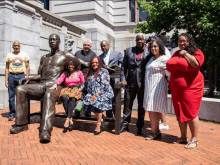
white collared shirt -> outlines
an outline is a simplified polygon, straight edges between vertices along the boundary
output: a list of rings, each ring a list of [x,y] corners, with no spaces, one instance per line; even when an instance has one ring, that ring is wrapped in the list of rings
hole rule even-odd
[[[108,54],[104,53],[104,57],[105,56],[103,60],[105,63],[105,65],[108,65],[109,64],[110,52],[110,48],[107,53]]]

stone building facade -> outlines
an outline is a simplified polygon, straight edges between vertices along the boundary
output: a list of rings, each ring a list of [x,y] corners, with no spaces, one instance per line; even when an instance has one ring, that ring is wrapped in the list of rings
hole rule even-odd
[[[88,38],[92,40],[92,50],[96,52],[97,55],[101,54],[100,43],[103,39],[109,41],[111,49],[119,51],[123,54],[125,49],[135,45],[135,34],[128,32],[134,29],[137,21],[144,21],[147,17],[147,13],[142,13],[136,9],[138,7],[136,0],[69,0],[71,1],[63,0],[60,1],[56,0],[0,0],[0,38],[1,36],[0,45],[0,98],[5,98],[0,101],[0,109],[4,107],[8,107],[8,94],[7,89],[5,86],[5,58],[7,54],[13,50],[12,47],[13,41],[18,40],[21,44],[21,50],[27,52],[30,57],[30,63],[31,75],[36,74],[41,56],[49,52],[48,38],[50,34],[55,33],[59,34],[61,39],[60,50],[68,50],[73,53],[82,48],[84,39]],[[147,38],[150,35],[146,35]]]
[[[131,1],[125,0],[110,0],[106,1],[94,0],[88,0],[84,1],[80,0],[67,1],[47,0],[0,0],[0,38],[1,36],[0,45],[0,97],[5,99],[0,99],[0,109],[8,107],[8,94],[7,89],[5,86],[5,58],[8,52],[13,51],[12,47],[13,41],[18,40],[21,44],[21,51],[27,52],[30,57],[30,63],[31,75],[36,74],[41,56],[49,52],[48,38],[51,33],[56,33],[60,35],[61,40],[60,49],[63,50],[68,50],[73,53],[82,48],[84,39],[88,38],[92,40],[92,50],[96,52],[98,55],[101,54],[100,43],[103,40],[108,40],[110,44],[110,49],[121,51],[123,55],[125,48],[135,45],[135,35],[130,33],[129,30],[133,30],[135,26],[135,23],[131,21],[130,15]]]

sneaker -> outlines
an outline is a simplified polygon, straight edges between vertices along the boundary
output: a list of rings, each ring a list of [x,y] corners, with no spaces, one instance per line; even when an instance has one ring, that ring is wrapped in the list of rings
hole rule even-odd
[[[9,116],[8,119],[8,121],[14,121],[12,120],[16,117],[14,116]]]
[[[159,123],[159,130],[169,130],[169,126],[167,125],[162,124],[164,123]]]

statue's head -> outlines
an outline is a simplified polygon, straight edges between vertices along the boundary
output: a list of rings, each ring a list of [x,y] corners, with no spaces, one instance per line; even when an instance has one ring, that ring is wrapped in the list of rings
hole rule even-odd
[[[59,35],[57,34],[51,34],[49,37],[49,45],[52,50],[56,50],[59,49],[60,39]]]

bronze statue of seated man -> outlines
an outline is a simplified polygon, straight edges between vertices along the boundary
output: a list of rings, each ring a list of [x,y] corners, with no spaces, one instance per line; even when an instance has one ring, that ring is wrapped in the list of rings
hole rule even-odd
[[[53,128],[53,124],[55,116],[55,104],[59,97],[60,92],[63,86],[58,86],[57,90],[50,89],[50,88],[65,70],[65,59],[71,57],[76,58],[72,53],[61,51],[59,49],[60,39],[59,35],[55,34],[51,34],[49,37],[49,45],[51,49],[51,52],[41,57],[40,64],[38,70],[38,76],[26,78],[20,80],[20,84],[25,84],[17,86],[16,91],[16,104],[15,127],[10,129],[10,133],[15,134],[24,131],[28,129],[28,100],[39,100],[43,99],[42,117],[40,125],[39,134],[40,140],[43,142],[49,142],[51,138],[51,133]],[[85,62],[79,59],[81,64],[85,66],[85,67],[89,67],[89,62]],[[105,66],[107,69],[114,72],[114,65]],[[35,83],[28,83],[33,81]]]
[[[59,94],[62,88],[60,85],[57,90],[49,89],[65,70],[65,59],[68,57],[76,58],[72,53],[61,51],[59,50],[60,38],[57,34],[51,34],[49,37],[49,45],[51,49],[51,53],[45,55],[41,57],[40,64],[38,70],[38,76],[27,78],[21,79],[20,84],[24,84],[17,87],[16,90],[16,106],[15,127],[10,129],[10,133],[15,134],[28,129],[28,100],[38,100],[43,99],[43,104],[42,119],[40,124],[39,135],[41,141],[45,141],[49,142],[51,138],[51,133],[53,128],[53,124],[55,116],[55,106],[57,99],[58,101]],[[80,60],[81,64],[88,67],[88,63],[84,62],[85,61]],[[31,81],[37,81],[33,84],[27,84]]]

